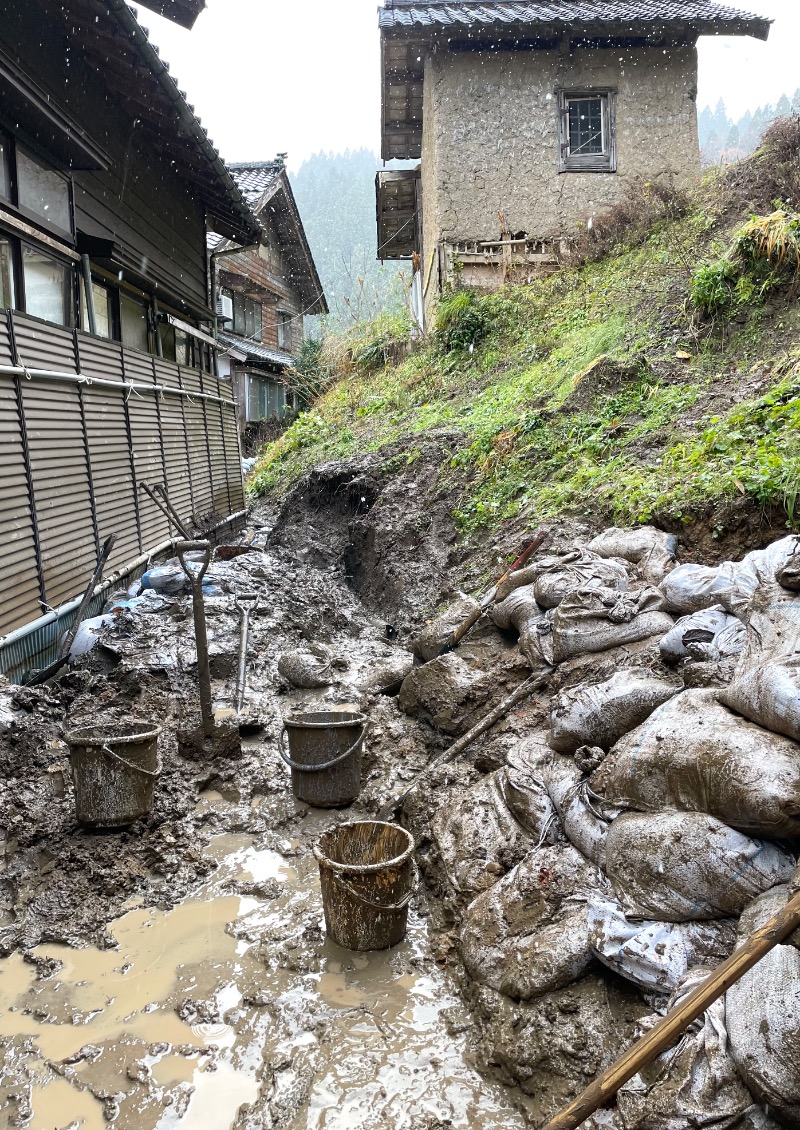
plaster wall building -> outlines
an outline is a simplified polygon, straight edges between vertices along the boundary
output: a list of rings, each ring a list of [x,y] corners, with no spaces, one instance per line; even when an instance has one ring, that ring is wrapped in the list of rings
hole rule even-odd
[[[380,11],[383,81],[383,159],[420,159],[417,168],[380,172],[377,179],[378,246],[380,258],[412,258],[419,273],[415,291],[418,320],[456,269],[466,284],[487,288],[555,269],[570,238],[606,209],[624,200],[635,182],[656,182],[682,189],[695,181],[700,171],[696,107],[698,72],[696,44],[700,34],[768,35],[769,21],[708,0],[579,0],[534,0],[496,4],[431,0],[422,6],[409,0],[388,0]]]

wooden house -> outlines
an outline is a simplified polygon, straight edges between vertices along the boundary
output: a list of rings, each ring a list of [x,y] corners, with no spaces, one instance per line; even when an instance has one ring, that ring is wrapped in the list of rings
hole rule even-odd
[[[217,282],[218,339],[227,352],[219,354],[220,374],[230,376],[239,413],[240,429],[270,418],[280,418],[295,407],[293,395],[282,378],[303,343],[305,316],[327,314],[328,308],[289,181],[283,155],[272,161],[229,164],[228,169],[261,225],[257,244],[245,248],[213,236],[209,239]]]
[[[168,519],[142,485],[159,484],[186,521],[204,530],[244,509],[238,437],[229,388],[216,378],[215,310],[206,241],[208,229],[247,245],[259,240],[261,229],[248,204],[142,26],[124,0],[29,0],[4,4],[0,32],[0,534],[2,538],[0,632],[24,625],[43,610],[62,604],[84,586],[102,542],[112,531],[118,538],[107,568],[124,570],[174,533]],[[188,27],[203,6],[202,0],[153,0],[153,6]]]
[[[685,188],[700,171],[696,108],[698,37],[705,35],[747,35],[767,39],[770,21],[713,0],[505,0],[501,3],[466,0],[386,0],[379,11],[382,75],[382,159],[420,160],[417,168],[379,172],[377,179],[378,248],[381,259],[407,258],[418,264],[412,293],[419,320],[454,272],[468,285],[491,288],[511,279],[524,280],[556,266],[565,244],[599,212],[622,201],[637,180]]]

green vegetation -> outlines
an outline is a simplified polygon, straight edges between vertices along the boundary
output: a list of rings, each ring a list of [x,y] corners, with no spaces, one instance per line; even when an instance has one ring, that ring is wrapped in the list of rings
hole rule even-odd
[[[789,526],[800,523],[800,313],[793,291],[800,273],[800,216],[782,208],[762,217],[722,219],[729,207],[723,174],[713,174],[700,188],[686,214],[665,215],[646,231],[636,228],[629,244],[616,233],[611,253],[526,286],[510,286],[484,297],[456,287],[439,302],[434,333],[411,349],[402,317],[386,317],[325,340],[318,362],[331,377],[325,391],[263,455],[249,489],[256,495],[282,493],[316,462],[386,450],[386,470],[415,461],[428,435],[438,428],[440,490],[450,495],[457,525],[466,536],[522,513],[533,523],[566,512],[599,514],[622,523],[670,517],[689,521],[709,507],[747,500],[756,507],[781,509]]]

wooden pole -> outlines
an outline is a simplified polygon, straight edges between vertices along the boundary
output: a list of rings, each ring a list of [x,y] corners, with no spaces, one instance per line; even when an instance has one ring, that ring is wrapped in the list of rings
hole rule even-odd
[[[787,903],[786,907],[756,932],[690,994],[665,1016],[645,1035],[636,1042],[577,1098],[552,1119],[542,1130],[575,1130],[592,1114],[609,1103],[625,1083],[662,1053],[674,1045],[676,1040],[705,1010],[769,952],[800,926],[800,893]]]
[[[548,666],[546,671],[530,676],[513,692],[503,700],[478,723],[440,755],[432,760],[411,782],[403,792],[385,804],[376,817],[379,821],[391,820],[393,816],[424,779],[437,767],[454,760],[480,736],[489,730],[517,704],[543,687],[554,670]]]

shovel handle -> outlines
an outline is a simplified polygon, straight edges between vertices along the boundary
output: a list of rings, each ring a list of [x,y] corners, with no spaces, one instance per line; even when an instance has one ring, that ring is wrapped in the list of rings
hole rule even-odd
[[[203,578],[209,565],[211,557],[211,546],[209,542],[201,540],[196,541],[186,540],[181,540],[174,543],[176,553],[183,570],[194,586],[201,584]],[[200,571],[196,573],[190,569],[184,557],[185,553],[190,551],[202,551],[204,555]]]

